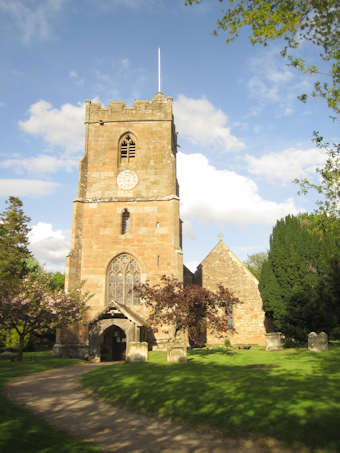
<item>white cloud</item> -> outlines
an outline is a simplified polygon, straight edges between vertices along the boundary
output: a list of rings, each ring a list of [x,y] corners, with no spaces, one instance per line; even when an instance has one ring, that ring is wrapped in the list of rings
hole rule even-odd
[[[182,225],[182,232],[183,238],[190,239],[194,240],[196,237],[192,223],[189,219],[184,219]]]
[[[77,79],[79,77],[77,72],[73,70],[72,69],[69,73],[69,77],[72,79],[73,77],[73,79]]]
[[[30,179],[0,179],[0,196],[40,196],[44,196],[49,195],[55,192],[59,185],[58,183],[46,181]]]
[[[280,202],[265,200],[259,195],[256,183],[249,178],[228,170],[219,170],[209,164],[208,159],[201,154],[194,154],[188,155],[178,152],[178,177],[180,186],[181,204],[181,214],[184,218],[194,218],[202,222],[241,224],[263,224],[272,225],[277,219],[285,216],[290,213],[295,215],[298,211],[292,199]]]
[[[48,102],[41,100],[31,105],[29,109],[29,119],[25,121],[19,121],[20,128],[30,134],[42,137],[45,142],[50,145],[62,147],[67,152],[78,152],[83,149],[84,137],[84,128],[83,126],[85,109],[83,104],[74,105],[70,104],[64,104],[59,109],[54,107]]]
[[[30,248],[34,256],[39,262],[42,265],[50,271],[63,271],[65,266],[65,259],[70,247],[71,230],[54,230],[52,225],[48,223],[40,222],[38,224],[33,226],[31,231],[29,234]]]
[[[123,58],[120,62],[122,69],[128,69],[130,65],[130,62],[128,58]]]
[[[64,0],[47,0],[37,1],[30,5],[29,2],[22,0],[0,0],[0,11],[6,14],[14,23],[16,27],[20,32],[24,43],[28,43],[34,38],[45,40],[51,35],[51,21],[53,18],[62,8]]]
[[[278,152],[267,153],[259,157],[249,155],[243,156],[248,165],[248,172],[255,175],[263,177],[270,181],[278,181],[283,183],[290,182],[295,178],[305,177],[314,173],[316,168],[324,164],[326,157],[320,150],[315,148],[302,150],[294,148],[288,148],[288,149]]]
[[[78,160],[63,158],[59,158],[48,155],[39,155],[39,156],[28,158],[23,158],[9,159],[4,161],[0,163],[0,166],[6,168],[13,168],[16,174],[22,174],[26,171],[33,173],[40,173],[44,174],[49,173],[55,173],[60,170],[65,170],[71,172],[78,164]]]
[[[180,134],[194,144],[199,144],[213,148],[221,147],[225,151],[236,151],[244,148],[244,143],[231,134],[229,126],[227,128],[228,118],[224,112],[215,108],[207,99],[195,99],[189,98],[180,94],[173,104],[176,126]]]
[[[279,49],[275,46],[270,49],[262,50],[258,56],[251,58],[249,66],[249,72],[250,76],[247,83],[248,92],[250,96],[256,102],[250,115],[256,115],[261,111],[267,103],[275,103],[279,108],[282,115],[286,116],[291,115],[294,111],[294,103],[297,102],[297,96],[310,89],[310,83],[296,71],[289,68],[286,61],[281,57]]]
[[[79,86],[83,86],[84,84],[84,79],[82,79],[79,75],[77,71],[73,70],[72,69],[69,73],[69,77],[75,84]]]

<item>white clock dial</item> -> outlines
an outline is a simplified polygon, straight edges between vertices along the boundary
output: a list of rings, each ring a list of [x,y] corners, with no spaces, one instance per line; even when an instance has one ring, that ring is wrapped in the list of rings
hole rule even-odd
[[[138,177],[136,173],[132,170],[124,170],[119,173],[117,177],[117,183],[119,187],[120,188],[124,190],[130,190],[134,188],[138,182]]]

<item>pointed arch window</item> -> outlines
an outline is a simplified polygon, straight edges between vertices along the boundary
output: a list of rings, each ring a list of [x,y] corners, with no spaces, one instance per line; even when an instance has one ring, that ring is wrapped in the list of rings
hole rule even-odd
[[[106,304],[108,304],[112,301],[115,301],[124,305],[140,304],[140,300],[135,290],[135,286],[140,283],[140,272],[139,267],[135,259],[130,254],[123,253],[114,258],[109,265],[107,276],[107,299]]]
[[[128,162],[136,157],[136,143],[134,137],[130,134],[126,134],[121,138],[119,149],[120,147],[120,161],[123,162]]]
[[[122,214],[121,230],[121,234],[123,234],[123,235],[129,232],[130,228],[130,214],[128,210],[126,209],[125,208]]]

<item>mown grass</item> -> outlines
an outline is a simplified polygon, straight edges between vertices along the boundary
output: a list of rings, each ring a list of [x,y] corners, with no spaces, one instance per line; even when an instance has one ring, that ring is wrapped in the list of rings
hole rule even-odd
[[[100,450],[72,437],[65,433],[52,427],[46,423],[40,418],[29,411],[8,401],[5,395],[5,384],[12,378],[46,370],[49,369],[78,363],[80,361],[73,359],[65,359],[55,358],[51,353],[46,352],[42,353],[25,353],[23,362],[12,362],[8,360],[0,360],[0,452],[9,453],[92,453],[100,451]]]
[[[340,452],[340,347],[338,346],[325,353],[310,353],[304,349],[290,349],[277,352],[267,352],[260,348],[236,351],[232,350],[226,351],[195,350],[191,353],[187,364],[168,364],[164,353],[151,352],[147,363],[123,363],[98,369],[82,377],[83,384],[108,401],[126,406],[137,411],[185,421],[195,425],[204,425],[222,431],[225,435],[237,437],[247,435],[272,437],[291,445],[293,451],[324,452],[331,453]]]

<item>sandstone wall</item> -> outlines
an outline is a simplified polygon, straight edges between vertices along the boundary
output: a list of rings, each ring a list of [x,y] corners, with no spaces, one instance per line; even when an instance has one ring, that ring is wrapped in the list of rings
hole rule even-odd
[[[262,307],[262,302],[260,294],[258,290],[258,281],[243,264],[228,248],[221,239],[218,244],[202,262],[195,274],[195,280],[204,287],[211,290],[216,290],[220,282],[232,292],[234,296],[238,297],[241,303],[234,305],[233,313],[233,317],[235,332],[224,335],[230,339],[232,344],[254,344],[265,345],[264,313]],[[210,333],[208,327],[207,336],[207,344],[223,343],[223,339]]]
[[[183,266],[180,231],[178,184],[176,178],[176,161],[177,139],[172,112],[172,100],[158,93],[152,101],[137,101],[130,107],[123,102],[111,102],[107,108],[98,103],[86,102],[86,120],[85,154],[80,164],[78,196],[74,203],[73,225],[71,250],[67,258],[66,275],[66,289],[77,286],[84,280],[84,290],[93,295],[89,302],[87,320],[91,320],[104,309],[106,301],[106,279],[108,266],[113,258],[122,253],[128,253],[135,258],[141,273],[141,280],[157,284],[162,274],[172,275],[181,280],[183,276]],[[119,146],[121,140],[125,133],[130,134],[136,145],[136,153],[134,159],[122,159]],[[123,170],[131,170],[137,177],[137,183],[133,188],[125,189],[117,183],[117,177]],[[130,214],[128,232],[122,235],[122,214],[125,209]],[[130,308],[143,317],[148,316],[143,305],[134,305]],[[73,341],[75,336],[70,330],[59,333],[59,338],[69,338]],[[79,340],[86,338],[86,328],[78,330]],[[166,335],[167,329],[165,333],[160,330],[159,336]]]

